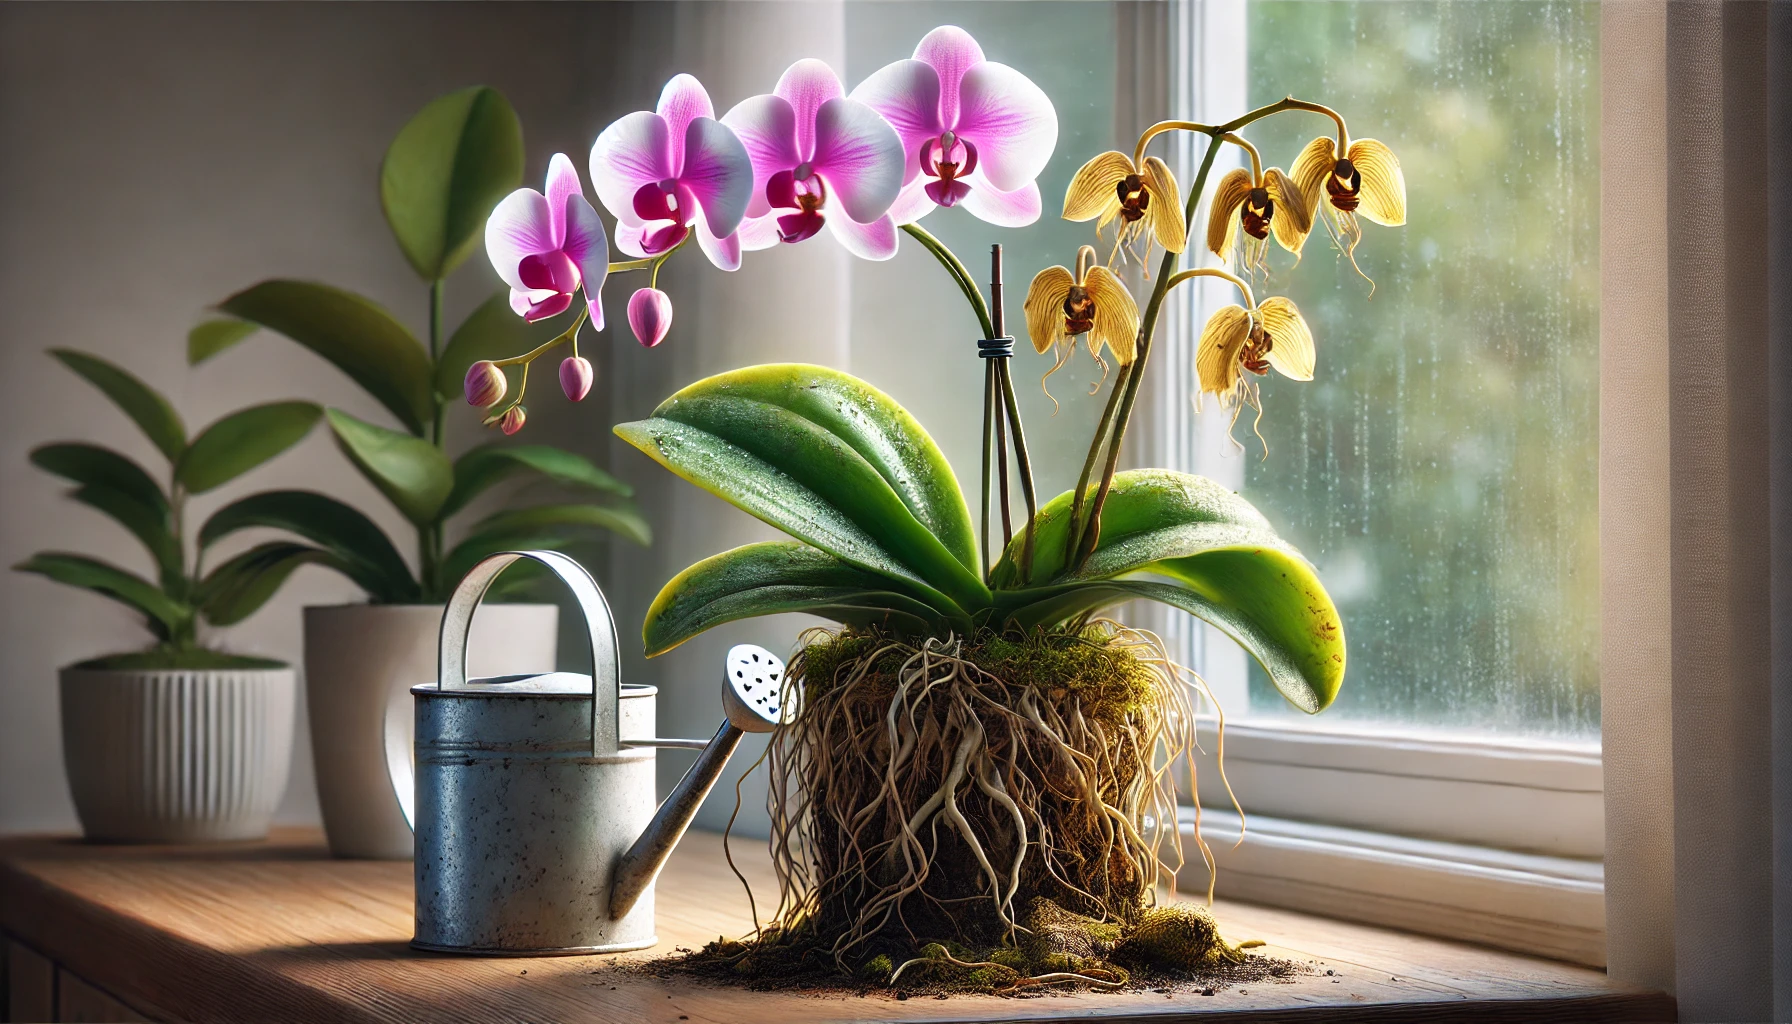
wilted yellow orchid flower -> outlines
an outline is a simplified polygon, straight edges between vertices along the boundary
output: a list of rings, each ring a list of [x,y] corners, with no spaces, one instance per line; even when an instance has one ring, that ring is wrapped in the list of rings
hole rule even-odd
[[[1042,354],[1056,347],[1059,355],[1047,377],[1062,367],[1074,350],[1076,336],[1085,336],[1089,352],[1099,363],[1104,346],[1122,367],[1136,359],[1136,341],[1140,319],[1135,301],[1117,276],[1098,262],[1094,247],[1082,246],[1077,255],[1075,272],[1058,265],[1046,268],[1033,278],[1024,305],[1028,333],[1037,352]]]
[[[1249,238],[1241,250],[1241,266],[1252,270],[1264,267],[1268,237],[1273,233],[1276,241],[1289,252],[1299,255],[1312,225],[1312,206],[1293,179],[1278,167],[1262,168],[1259,152],[1244,139],[1229,134],[1224,138],[1248,150],[1252,168],[1231,170],[1219,181],[1208,217],[1207,246],[1220,260],[1229,262],[1240,227]]]
[[[1099,217],[1098,231],[1118,217],[1123,221],[1116,242],[1117,246],[1146,234],[1170,252],[1181,253],[1187,245],[1179,188],[1169,167],[1159,157],[1145,157],[1142,167],[1120,152],[1108,151],[1093,157],[1076,172],[1066,192],[1062,215],[1065,220],[1085,221]],[[1150,242],[1148,238],[1144,249],[1148,253]]]
[[[1227,305],[1215,311],[1205,324],[1197,346],[1195,362],[1200,391],[1217,395],[1223,408],[1231,409],[1234,420],[1246,405],[1262,413],[1258,384],[1248,375],[1263,376],[1272,368],[1294,381],[1312,381],[1316,362],[1314,337],[1293,301],[1276,295],[1257,304],[1249,284],[1231,274],[1213,267],[1182,271],[1170,278],[1170,287],[1195,276],[1213,276],[1229,280],[1242,291],[1245,305]]]
[[[1354,261],[1354,248],[1362,236],[1358,216],[1386,226],[1403,226],[1406,218],[1405,183],[1398,159],[1389,147],[1375,139],[1360,139],[1350,143],[1341,122],[1337,142],[1327,135],[1313,139],[1302,151],[1292,166],[1292,178],[1316,215],[1324,212],[1343,251]]]

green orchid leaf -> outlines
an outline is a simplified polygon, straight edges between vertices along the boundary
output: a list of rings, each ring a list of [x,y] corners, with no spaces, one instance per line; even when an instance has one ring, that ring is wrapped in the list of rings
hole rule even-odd
[[[435,389],[449,403],[464,401],[464,381],[468,368],[478,360],[508,358],[534,349],[562,333],[571,322],[571,314],[528,323],[510,308],[508,287],[494,294],[471,313],[449,337],[436,366]]]
[[[532,474],[561,485],[583,488],[629,497],[634,490],[582,456],[546,445],[515,445],[502,442],[494,442],[469,450],[454,462],[454,487],[442,508],[441,515],[445,518],[459,512],[476,497],[501,481],[519,474]]]
[[[61,583],[94,591],[124,604],[145,616],[150,630],[162,639],[185,633],[190,625],[194,613],[150,582],[135,574],[102,561],[74,553],[46,552],[37,554],[13,567],[17,571],[38,574]]]
[[[651,419],[619,425],[615,433],[679,475],[803,541],[855,565],[902,582],[899,591],[921,592],[935,608],[969,610],[986,606],[991,599],[976,570],[967,512],[950,470],[929,436],[887,396],[839,372],[817,367],[789,364],[748,368],[700,381],[663,402]]]
[[[389,410],[414,434],[421,436],[434,416],[433,371],[429,354],[409,330],[378,305],[358,295],[323,284],[290,280],[268,280],[233,295],[218,306],[223,312],[280,333],[332,362]]]
[[[1022,627],[1051,625],[1121,600],[1144,597],[1182,608],[1226,632],[1258,660],[1282,694],[1300,709],[1315,714],[1334,700],[1344,674],[1345,644],[1339,613],[1309,563],[1275,534],[1265,519],[1245,500],[1205,478],[1162,470],[1143,470],[1117,474],[1106,506],[1098,546],[1079,575],[1062,571],[1070,495],[1060,495],[1039,512],[1035,575],[1053,581],[1031,590],[998,589],[997,606]],[[1018,542],[996,567],[998,586],[1017,578]],[[1171,583],[1116,577],[1137,575],[1167,578]]]
[[[225,416],[206,428],[190,445],[177,463],[176,476],[189,492],[197,494],[212,490],[273,458],[299,442],[313,427],[322,413],[321,407],[310,402],[288,401],[256,406]]]
[[[236,319],[214,319],[197,325],[189,332],[187,355],[190,366],[196,366],[230,348],[260,329],[258,324]]]
[[[237,531],[252,528],[273,528],[296,534],[334,555],[342,572],[378,603],[403,603],[420,601],[419,587],[402,557],[381,529],[361,512],[333,498],[313,492],[287,490],[256,493],[217,510],[202,526],[197,541],[204,548]]]
[[[163,588],[173,590],[185,584],[181,544],[174,534],[171,511],[167,504],[146,502],[136,495],[104,484],[94,483],[77,488],[70,496],[116,520],[133,534],[150,553],[156,564]]]
[[[213,569],[199,585],[196,602],[205,618],[214,626],[228,626],[243,621],[263,606],[299,567],[309,564],[323,565],[341,571],[346,571],[333,554],[316,548],[290,542],[268,542],[235,556]]]
[[[341,448],[361,472],[415,525],[424,526],[432,525],[453,485],[453,466],[442,452],[427,441],[371,424],[334,408],[326,410],[326,416]]]
[[[1245,499],[1207,478],[1167,470],[1147,469],[1117,473],[1104,509],[1097,547],[1077,579],[1117,575],[1190,549],[1227,544],[1267,544],[1284,547],[1266,519]],[[1036,542],[1031,579],[1033,586],[1068,577],[1066,563],[1073,491],[1064,492],[1041,508],[1035,520]],[[992,571],[992,585],[1000,589],[1020,586],[1018,565],[1024,538],[1018,533]]]
[[[586,528],[612,531],[642,546],[651,544],[651,527],[633,506],[612,507],[586,504],[565,504],[561,505],[546,505],[500,511],[480,521],[471,528],[470,534],[537,532]]]
[[[118,492],[142,505],[157,510],[158,514],[171,520],[172,514],[166,495],[150,475],[131,459],[105,448],[83,443],[53,443],[34,449],[29,456],[31,462],[40,468],[80,485],[105,487]]]
[[[945,620],[938,612],[913,598],[887,590],[887,581],[808,545],[791,542],[766,542],[742,546],[696,563],[667,583],[651,605],[642,630],[647,656],[656,656],[717,625],[746,618],[789,612],[810,614],[857,626],[884,625],[914,634],[938,631]]]
[[[502,198],[521,184],[524,164],[522,129],[513,108],[501,93],[488,87],[472,87],[442,96],[429,103],[402,128],[385,155],[380,174],[380,195],[386,218],[406,258],[422,278],[431,282],[446,277],[480,242],[487,217]]]
[[[181,419],[167,400],[162,395],[122,368],[90,354],[68,349],[51,349],[50,354],[99,389],[127,415],[171,462],[177,460],[186,447],[186,431]]]

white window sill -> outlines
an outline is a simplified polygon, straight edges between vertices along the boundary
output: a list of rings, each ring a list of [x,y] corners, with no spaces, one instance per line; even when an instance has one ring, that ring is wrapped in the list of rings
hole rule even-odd
[[[1210,808],[1201,814],[1201,828],[1218,866],[1216,892],[1219,896],[1503,948],[1597,967],[1605,964],[1604,870],[1600,861],[1524,853],[1252,815],[1240,843],[1238,815]],[[1180,824],[1186,862],[1177,882],[1181,889],[1205,891],[1207,874],[1194,841],[1195,810],[1185,807]]]

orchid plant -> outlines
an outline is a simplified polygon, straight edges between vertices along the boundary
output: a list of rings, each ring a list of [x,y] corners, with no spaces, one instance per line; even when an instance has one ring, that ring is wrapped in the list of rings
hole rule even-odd
[[[198,325],[189,337],[189,362],[198,365],[266,327],[332,362],[383,406],[396,426],[367,421],[338,408],[323,411],[339,448],[416,530],[414,570],[367,515],[332,496],[287,489],[248,496],[213,517],[230,530],[273,527],[307,540],[315,561],[348,575],[375,603],[439,603],[464,573],[488,553],[519,547],[563,548],[607,531],[648,544],[650,528],[628,501],[632,490],[588,459],[550,446],[497,441],[448,457],[446,410],[462,393],[494,406],[510,388],[503,366],[518,367],[517,398],[488,419],[508,436],[523,428],[527,412],[520,401],[531,359],[488,360],[523,347],[539,351],[570,345],[557,370],[566,399],[581,402],[594,386],[595,366],[577,350],[577,323],[604,320],[598,297],[610,264],[606,226],[581,192],[577,171],[562,157],[549,166],[545,194],[522,188],[523,156],[520,124],[508,101],[494,89],[475,86],[433,100],[404,126],[386,152],[378,182],[386,220],[405,258],[427,287],[427,344],[382,306],[354,292],[315,282],[279,279],[260,282],[220,302],[221,317]],[[486,221],[509,227],[485,232],[487,252],[507,288],[492,296],[450,331],[443,313],[447,279],[477,247]],[[483,515],[451,538],[450,524],[501,483],[520,479],[549,485],[597,500],[551,500]],[[551,323],[582,292],[589,297],[570,331]],[[512,593],[526,592],[527,579],[505,581]]]
[[[917,636],[965,635],[981,627],[1051,628],[1081,622],[1097,609],[1136,597],[1163,601],[1217,625],[1250,650],[1290,702],[1313,713],[1332,701],[1344,676],[1344,640],[1336,609],[1310,566],[1244,499],[1202,478],[1163,470],[1119,471],[1119,458],[1168,293],[1198,276],[1230,281],[1243,300],[1215,311],[1194,343],[1198,387],[1232,415],[1262,407],[1258,380],[1272,368],[1296,381],[1314,377],[1314,336],[1292,301],[1259,293],[1269,277],[1265,238],[1298,255],[1317,220],[1354,267],[1361,219],[1394,226],[1404,222],[1404,183],[1393,151],[1373,139],[1351,139],[1341,114],[1292,97],[1217,125],[1167,120],[1143,132],[1132,153],[1102,152],[1077,170],[1061,206],[1066,220],[1096,222],[1096,242],[1033,279],[1024,304],[1029,340],[1063,366],[1079,337],[1118,364],[1076,487],[1039,508],[1009,369],[997,245],[989,299],[962,260],[919,223],[936,209],[957,207],[998,228],[1032,224],[1043,212],[1037,179],[1056,147],[1057,116],[1046,94],[1016,69],[991,60],[964,30],[946,25],[848,92],[824,63],[804,59],[785,72],[770,93],[745,99],[717,120],[704,89],[685,74],[668,83],[655,111],[630,114],[604,130],[591,151],[590,174],[628,260],[603,264],[589,247],[566,256],[557,223],[594,223],[575,181],[550,186],[548,207],[511,195],[487,223],[488,246],[525,319],[569,306],[568,285],[583,280],[593,318],[601,318],[592,286],[610,272],[659,269],[692,235],[717,268],[735,270],[745,252],[810,241],[825,227],[850,253],[869,260],[890,259],[904,233],[928,250],[958,285],[979,325],[986,367],[982,531],[975,530],[957,480],[934,442],[904,409],[865,382],[819,366],[775,365],[743,369],[695,383],[616,433],[670,470],[791,535],[793,542],[748,545],[699,562],[666,584],[643,626],[648,654],[658,654],[721,622],[794,610]],[[1268,116],[1302,112],[1330,118],[1337,134],[1313,140],[1286,171],[1268,168],[1241,130]],[[575,339],[584,310],[553,342],[470,371],[465,397],[504,424],[495,370],[529,362]],[[1251,164],[1220,179],[1204,238],[1217,266],[1182,266],[1211,170],[1223,146],[1239,147]],[[1207,144],[1188,197],[1149,143],[1170,132],[1197,133]],[[643,345],[659,344],[671,319],[670,300],[650,282],[629,300],[630,321]],[[1142,308],[1125,281],[1138,280],[1153,247],[1164,250]],[[1017,531],[1009,513],[1010,449],[1027,514]],[[1003,541],[991,545],[991,484]]]

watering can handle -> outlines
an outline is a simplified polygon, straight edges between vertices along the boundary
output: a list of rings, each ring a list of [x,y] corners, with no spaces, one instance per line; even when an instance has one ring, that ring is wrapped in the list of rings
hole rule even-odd
[[[551,550],[496,553],[479,562],[458,584],[447,605],[441,627],[437,689],[456,689],[466,685],[466,649],[473,616],[494,579],[513,563],[526,558],[545,566],[572,591],[585,618],[585,627],[592,650],[593,679],[592,748],[595,756],[618,752],[620,682],[615,627],[607,601],[589,573],[572,558]],[[406,824],[414,829],[415,775],[412,744],[403,719],[413,713],[411,694],[403,689],[392,696],[385,711],[383,726],[385,755],[389,778]],[[666,745],[685,744],[690,741],[669,741]]]
[[[591,735],[593,756],[612,756],[620,751],[619,724],[620,682],[617,639],[613,615],[597,583],[577,561],[559,552],[537,550],[496,553],[477,563],[457,585],[448,602],[441,625],[438,689],[462,688],[466,683],[466,649],[473,616],[495,578],[513,563],[527,558],[545,567],[571,591],[582,613],[591,650],[593,689]]]

